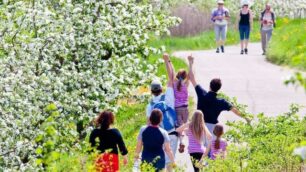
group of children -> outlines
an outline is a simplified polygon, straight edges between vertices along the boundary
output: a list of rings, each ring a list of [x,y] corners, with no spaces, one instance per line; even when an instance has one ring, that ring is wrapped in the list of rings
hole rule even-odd
[[[167,89],[163,95],[162,86],[159,81],[153,81],[151,85],[151,91],[153,96],[147,107],[147,115],[148,123],[140,129],[137,139],[137,146],[134,155],[136,167],[141,161],[141,164],[151,164],[156,171],[166,170],[171,172],[175,164],[175,154],[177,150],[178,141],[179,143],[178,152],[184,152],[185,145],[182,138],[186,135],[189,143],[187,149],[192,161],[195,172],[199,171],[200,166],[206,157],[214,160],[216,157],[225,158],[227,144],[225,140],[221,138],[224,132],[222,125],[217,124],[212,128],[206,126],[202,110],[196,110],[193,114],[189,122],[188,96],[188,91],[189,79],[194,86],[196,86],[195,81],[190,76],[190,72],[180,69],[174,77],[175,72],[168,55],[165,53],[163,57],[165,62],[168,74],[168,82]],[[96,120],[97,128],[93,130],[90,136],[90,144],[94,147],[101,153],[95,163],[97,171],[106,172],[112,172],[119,171],[119,161],[118,155],[119,150],[123,156],[123,162],[125,166],[128,161],[127,155],[128,151],[121,135],[118,130],[110,127],[114,122],[114,116],[112,112],[108,111],[102,111]],[[177,123],[176,127],[172,129],[166,126],[166,122],[170,123],[174,120],[164,112],[173,109]],[[155,107],[160,101],[164,109]],[[190,63],[194,58],[190,56]],[[99,141],[97,143],[97,137]]]
[[[176,130],[179,134],[180,139],[179,150],[180,153],[184,152],[185,145],[182,138],[186,134],[188,138],[188,152],[191,158],[195,172],[199,171],[198,163],[199,164],[204,161],[202,160],[207,157],[214,160],[219,154],[223,159],[226,155],[227,142],[221,138],[224,132],[223,126],[221,124],[217,124],[214,128],[212,134],[205,125],[204,116],[201,110],[196,110],[193,114],[190,121],[188,121],[189,117],[188,100],[188,90],[189,82],[187,70],[181,69],[177,73],[175,79],[173,83],[175,110],[177,116],[178,126],[179,126]],[[167,74],[171,77],[171,72]]]

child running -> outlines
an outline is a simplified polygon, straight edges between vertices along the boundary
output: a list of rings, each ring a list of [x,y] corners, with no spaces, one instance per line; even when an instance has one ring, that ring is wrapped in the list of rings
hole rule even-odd
[[[220,137],[224,134],[224,130],[222,125],[220,124],[216,124],[216,126],[214,128],[213,133],[216,137],[217,138],[213,139],[209,147],[211,147],[208,149],[212,150],[210,152],[210,157],[213,161],[214,160],[219,156],[224,159],[226,156],[226,150],[227,144],[226,140],[225,140]]]
[[[188,84],[189,86],[188,74],[185,69],[180,69],[177,73],[174,79],[174,76],[175,70],[172,64],[170,65],[171,69],[168,74],[168,76],[172,76],[174,82],[173,83],[175,103],[175,109],[177,117],[177,125],[180,126],[188,121],[189,114],[188,107]],[[183,137],[180,133],[179,138],[180,140],[179,151],[181,153],[185,152],[184,151],[185,146],[182,140],[182,136]]]
[[[207,128],[204,121],[203,114],[201,111],[197,110],[198,111],[195,111],[193,115],[190,123],[187,123],[178,128],[177,127],[177,132],[181,132],[185,131],[187,134],[189,142],[188,148],[188,152],[190,155],[193,166],[195,172],[198,172],[199,170],[198,166],[196,165],[202,158],[207,156],[209,152],[209,150],[203,145],[206,139],[209,143],[210,141],[212,136],[208,129]]]

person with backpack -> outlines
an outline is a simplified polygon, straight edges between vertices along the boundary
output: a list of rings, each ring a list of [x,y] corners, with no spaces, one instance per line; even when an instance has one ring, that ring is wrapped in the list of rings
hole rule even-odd
[[[120,132],[118,129],[113,128],[109,127],[114,123],[115,118],[113,113],[110,111],[104,111],[99,114],[99,115],[95,121],[98,128],[95,129],[91,132],[89,140],[91,144],[92,147],[96,147],[97,150],[101,153],[97,159],[95,164],[96,170],[96,171],[101,172],[115,172],[119,171],[119,164],[118,147],[123,157],[123,161],[124,165],[127,165],[128,161],[127,155],[128,151],[126,147]]]
[[[149,118],[150,124],[146,126],[143,126],[140,130],[137,141],[137,145],[134,158],[136,162],[140,157],[139,155],[142,150],[141,159],[142,164],[147,164],[152,165],[155,169],[155,171],[160,171],[164,169],[166,164],[165,153],[167,154],[170,160],[170,164],[169,162],[168,165],[175,166],[174,158],[171,147],[170,146],[170,139],[167,131],[160,127],[160,125],[162,121],[163,116],[163,112],[161,110],[157,109],[153,109]],[[143,170],[147,170],[149,169],[145,169]]]
[[[263,54],[261,55],[265,55],[266,54],[266,50],[268,43],[270,40],[272,35],[273,29],[276,25],[275,15],[271,8],[271,6],[270,4],[266,4],[266,8],[265,9],[261,14],[260,20],[261,24],[261,39]]]
[[[239,13],[238,18],[239,23],[238,25],[240,36],[241,51],[240,54],[247,54],[248,52],[248,48],[247,48],[249,40],[249,37],[253,22],[253,17],[252,12],[249,8],[249,4],[248,0],[244,0],[242,4],[242,8]]]
[[[164,94],[162,92],[162,85],[160,81],[158,80],[153,80],[151,84],[151,92],[153,96],[148,105],[147,106],[146,115],[148,120],[148,124],[150,124],[150,120],[149,120],[151,113],[153,109],[159,109],[161,110],[163,114],[163,118],[161,123],[160,124],[161,128],[165,129],[167,132],[169,136],[170,140],[170,144],[174,157],[175,157],[176,152],[178,145],[178,134],[175,130],[177,124],[177,120],[176,115],[174,108],[174,100],[173,79],[174,77],[173,72],[173,67],[172,65],[168,54],[164,54],[163,57],[168,73],[168,79],[167,88]],[[172,171],[172,167],[170,159],[167,155],[166,158],[166,163],[167,171]]]
[[[206,146],[203,145],[206,140],[209,144],[212,137],[211,133],[210,133],[205,124],[204,117],[203,119],[203,114],[201,111],[197,110],[198,111],[195,111],[192,117],[191,122],[187,123],[176,129],[179,132],[183,132],[183,131],[187,133],[189,143],[188,148],[188,152],[190,155],[192,164],[193,164],[194,171],[197,172],[200,170],[198,166],[197,165],[202,158],[207,156],[209,152]]]
[[[227,28],[228,21],[230,17],[228,9],[224,7],[224,2],[223,0],[219,0],[217,1],[218,7],[213,10],[211,15],[211,19],[214,23],[214,28],[216,40],[217,50],[216,48],[216,53],[219,53],[221,48],[221,52],[224,53],[224,46],[226,38]]]
[[[207,91],[200,86],[196,81],[193,70],[193,66],[194,58],[191,56],[188,57],[189,65],[189,79],[193,86],[194,86],[197,96],[198,99],[197,104],[197,109],[202,111],[204,115],[204,120],[207,127],[212,134],[215,126],[218,122],[218,118],[221,112],[224,111],[231,111],[238,116],[241,117],[240,112],[230,103],[224,99],[221,99],[217,97],[217,93],[220,89],[222,85],[221,81],[219,78],[215,78],[211,80],[210,85],[210,89],[211,90]],[[247,118],[245,118],[249,124],[250,120]],[[213,137],[215,137],[214,134]]]

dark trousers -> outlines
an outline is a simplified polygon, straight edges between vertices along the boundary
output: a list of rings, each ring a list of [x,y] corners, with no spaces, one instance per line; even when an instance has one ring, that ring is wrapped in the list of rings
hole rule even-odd
[[[200,161],[203,154],[204,153],[190,153],[190,155],[192,159],[192,164],[195,172],[199,172],[200,169],[195,166],[196,163]]]

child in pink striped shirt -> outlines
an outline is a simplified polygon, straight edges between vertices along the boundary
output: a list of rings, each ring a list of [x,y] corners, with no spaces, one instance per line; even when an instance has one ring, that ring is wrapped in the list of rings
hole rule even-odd
[[[218,157],[225,158],[226,156],[226,152],[227,144],[226,140],[225,140],[220,137],[224,134],[224,130],[222,125],[220,124],[216,124],[214,128],[213,133],[216,137],[216,138],[212,140],[211,144],[209,145],[210,153],[210,158],[214,160]]]
[[[197,110],[198,111],[195,111],[193,115],[190,123],[187,123],[176,129],[177,132],[180,132],[185,131],[188,137],[189,143],[188,148],[188,152],[190,155],[191,159],[194,169],[195,172],[197,172],[200,170],[197,164],[205,157],[208,155],[208,151],[209,151],[204,145],[204,141],[206,141],[210,142],[212,136],[208,129],[207,128],[204,121],[203,114],[201,111]]]

